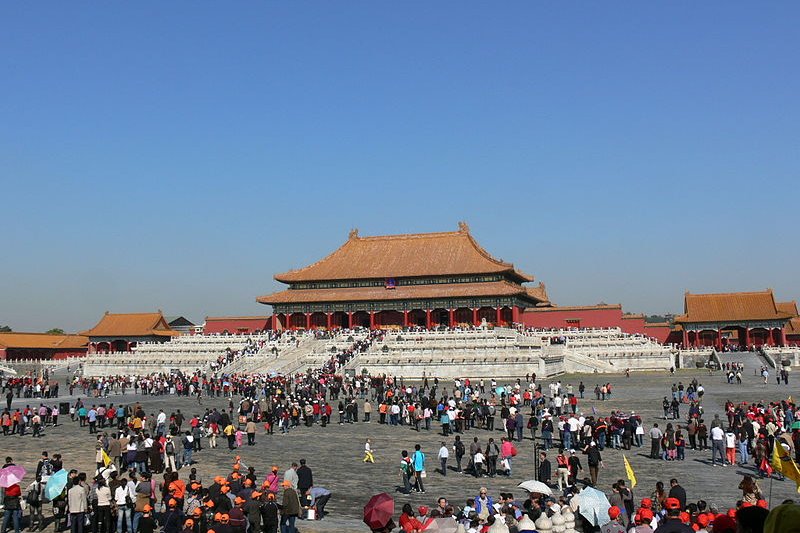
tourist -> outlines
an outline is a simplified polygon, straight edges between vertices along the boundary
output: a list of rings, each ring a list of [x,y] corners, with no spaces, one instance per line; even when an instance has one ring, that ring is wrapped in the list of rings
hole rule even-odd
[[[368,462],[373,463],[375,462],[370,440],[371,439],[367,438],[364,447],[364,457],[362,462],[366,463]]]
[[[283,485],[283,496],[281,508],[281,520],[280,525],[281,533],[297,533],[295,525],[296,519],[301,515],[301,503],[297,492],[289,481],[284,480]]]
[[[415,486],[415,491],[421,493],[425,493],[424,484],[422,480],[425,476],[425,462],[426,458],[424,453],[421,450],[421,444],[415,444],[415,450],[411,457],[411,462],[414,470]]]
[[[547,457],[547,452],[539,452],[539,466],[537,474],[537,479],[545,484],[550,485],[552,473],[551,468],[551,464]]]
[[[323,519],[324,515],[326,514],[324,510],[326,504],[330,499],[332,495],[328,489],[320,486],[312,486],[306,493],[309,507],[316,509],[317,519],[319,520]]]
[[[591,481],[592,485],[596,486],[599,473],[599,468],[603,467],[602,457],[595,441],[591,441],[589,445],[584,450],[584,452],[587,456],[587,461],[589,468]]]
[[[456,463],[457,473],[463,473],[462,468],[462,460],[466,452],[466,449],[462,441],[460,436],[456,435],[453,447],[453,451],[455,455]]]
[[[445,476],[447,475],[447,463],[449,456],[449,451],[446,442],[442,441],[441,446],[438,453],[438,457],[440,461],[441,471],[442,475]]]

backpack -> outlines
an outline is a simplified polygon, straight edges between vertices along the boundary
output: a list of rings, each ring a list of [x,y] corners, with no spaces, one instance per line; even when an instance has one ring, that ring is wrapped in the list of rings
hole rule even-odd
[[[167,454],[174,454],[175,450],[174,442],[170,441],[166,443],[165,450]]]
[[[41,485],[37,482],[28,492],[26,496],[26,503],[33,506],[39,506],[41,503]]]
[[[49,478],[53,473],[53,467],[50,461],[45,459],[42,463],[41,472],[40,472],[42,477],[45,478],[45,477]]]

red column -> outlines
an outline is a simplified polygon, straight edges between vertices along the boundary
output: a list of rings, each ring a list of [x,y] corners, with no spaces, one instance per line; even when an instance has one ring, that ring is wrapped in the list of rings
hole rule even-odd
[[[449,326],[452,327],[455,325],[455,309],[451,308],[449,310]]]
[[[369,312],[370,322],[370,329],[375,329],[375,313],[371,311]]]
[[[519,323],[519,307],[517,306],[512,306],[512,322],[516,324],[517,323]]]
[[[749,348],[750,344],[751,344],[750,333],[750,329],[749,327],[745,327],[745,347]]]
[[[353,315],[352,311],[347,313],[348,317],[348,328],[351,329],[353,328]]]
[[[275,331],[277,328],[277,315],[274,311],[271,317],[270,326],[270,330]]]
[[[431,329],[432,328],[431,315],[431,311],[432,310],[428,309],[426,311],[426,327],[427,329]]]
[[[689,346],[689,341],[688,332],[684,327],[683,332],[683,348],[688,348]]]
[[[404,310],[403,313],[403,321],[404,327],[408,327],[409,325],[408,319],[409,313],[409,311],[408,310]]]
[[[717,333],[716,344],[717,350],[721,350],[722,348],[722,343],[721,330],[719,329],[718,328]]]
[[[501,324],[502,318],[502,307],[497,307],[496,310],[496,324],[494,325],[498,326]]]
[[[326,326],[328,330],[331,330],[332,328],[332,318],[333,314],[331,313],[326,313]]]
[[[290,330],[292,329],[292,325],[291,320],[292,313],[285,313],[286,321],[286,328],[284,329]]]
[[[781,328],[781,346],[787,346],[788,342],[787,341],[786,335],[785,326]]]
[[[306,330],[310,330],[312,325],[311,322],[312,313],[307,313],[305,314],[306,322]]]
[[[475,326],[479,326],[478,315],[479,308],[474,308],[472,309],[473,313],[473,325]]]

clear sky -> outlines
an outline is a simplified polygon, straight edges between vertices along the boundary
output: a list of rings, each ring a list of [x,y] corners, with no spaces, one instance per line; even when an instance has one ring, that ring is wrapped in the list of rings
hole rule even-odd
[[[799,2],[569,2],[189,2],[81,3],[43,1],[0,3],[0,171],[3,239],[0,260],[0,323],[21,331],[58,327],[74,331],[92,326],[104,311],[137,312],[159,309],[200,321],[207,315],[268,313],[254,298],[279,288],[272,275],[317,260],[342,244],[353,226],[363,235],[454,230],[465,219],[484,248],[544,281],[556,304],[622,303],[628,312],[680,312],[684,293],[774,289],[781,300],[798,298],[797,200],[800,163]]]

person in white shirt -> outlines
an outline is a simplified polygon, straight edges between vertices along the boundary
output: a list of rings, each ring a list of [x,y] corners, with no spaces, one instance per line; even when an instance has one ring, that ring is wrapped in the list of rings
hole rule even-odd
[[[482,469],[485,462],[485,457],[482,452],[478,450],[473,457],[473,461],[475,476],[479,478],[482,477]]]
[[[368,463],[366,462],[375,463],[373,453],[371,447],[370,439],[366,439],[364,450],[365,456],[364,454],[363,463]]]
[[[447,471],[447,461],[449,457],[449,451],[447,446],[445,442],[442,442],[438,455],[439,460],[440,460],[442,475],[446,477]]]
[[[712,443],[712,466],[716,466],[716,455],[719,454],[721,466],[725,466],[725,433],[719,425],[711,428],[710,434]]]
[[[135,493],[130,481],[126,481],[126,477],[120,477],[120,483],[115,490],[113,497],[117,508],[117,531],[121,533],[124,520],[127,525],[127,531],[133,532],[132,522],[133,508],[129,504],[135,503]]]

